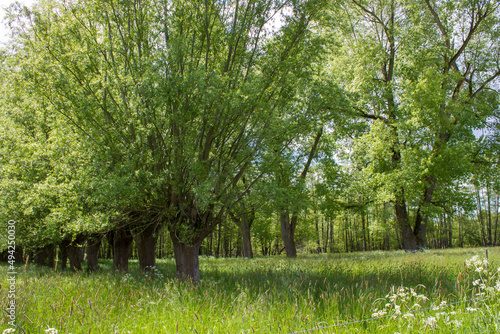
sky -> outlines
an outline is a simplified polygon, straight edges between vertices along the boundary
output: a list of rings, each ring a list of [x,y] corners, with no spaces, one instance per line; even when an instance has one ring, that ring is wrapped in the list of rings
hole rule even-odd
[[[5,14],[5,10],[8,6],[14,2],[16,1],[14,0],[0,0],[0,44],[4,44],[8,42],[10,33],[6,25],[6,22],[4,22]],[[36,0],[16,0],[21,3],[29,6],[33,4]]]

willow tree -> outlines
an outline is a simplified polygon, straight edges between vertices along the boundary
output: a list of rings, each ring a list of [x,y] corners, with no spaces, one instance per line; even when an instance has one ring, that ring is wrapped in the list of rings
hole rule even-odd
[[[488,117],[497,114],[498,94],[492,89],[497,85],[500,74],[499,6],[496,1],[476,1],[388,0],[376,1],[352,0],[345,8],[345,28],[340,36],[344,41],[332,59],[334,71],[342,76],[341,85],[353,94],[356,113],[369,124],[369,129],[358,143],[367,163],[361,166],[370,175],[381,196],[393,202],[397,223],[401,232],[404,249],[415,249],[425,246],[426,222],[436,189],[453,180],[467,175],[467,165],[471,160],[470,143],[475,140],[472,130],[483,127]],[[415,215],[410,215],[410,208],[414,209]]]
[[[42,1],[32,10],[20,14],[19,47],[15,54],[26,79],[34,84],[34,95],[47,100],[59,117],[72,125],[78,135],[94,147],[102,175],[102,186],[111,190],[104,197],[109,209],[132,224],[143,240],[150,240],[145,246],[154,252],[154,242],[148,235],[153,234],[161,224],[168,229],[173,242],[178,276],[199,280],[198,252],[203,239],[212,232],[229,208],[235,205],[254,183],[250,179],[245,188],[237,185],[247,169],[259,160],[265,139],[273,135],[272,127],[278,115],[276,111],[288,102],[292,83],[285,78],[306,68],[314,61],[317,46],[308,42],[309,25],[321,9],[322,1],[171,1],[161,0],[95,1],[86,0],[77,2],[57,1]]]

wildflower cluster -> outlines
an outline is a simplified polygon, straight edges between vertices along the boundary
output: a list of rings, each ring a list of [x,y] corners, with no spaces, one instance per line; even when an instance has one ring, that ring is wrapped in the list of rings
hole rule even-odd
[[[457,281],[461,289],[460,301],[449,304],[445,300],[439,301],[430,301],[425,295],[417,293],[414,288],[401,287],[397,288],[392,287],[390,293],[383,298],[378,299],[374,305],[379,306],[373,310],[372,317],[391,316],[395,319],[401,319],[400,325],[407,324],[409,329],[417,323],[425,329],[433,330],[440,328],[454,328],[455,331],[464,326],[463,321],[464,317],[470,321],[471,316],[465,314],[479,313],[493,319],[493,314],[485,313],[482,306],[487,298],[489,300],[500,295],[500,269],[491,271],[489,262],[487,258],[483,259],[478,256],[475,256],[465,262],[465,269],[459,276]],[[420,284],[418,287],[426,288]],[[487,306],[486,311],[491,309]],[[424,303],[429,304],[424,307]]]
[[[393,285],[390,293],[383,298],[377,300],[378,304],[385,303],[380,309],[376,308],[372,314],[373,317],[379,317],[387,315],[391,315],[395,317],[402,315],[404,313],[403,317],[413,317],[413,314],[406,312],[422,308],[422,304],[428,300],[428,299],[425,295],[417,293],[414,288],[400,287],[396,289]],[[426,288],[422,285],[420,285],[416,288],[421,287]]]
[[[479,297],[490,298],[498,295],[500,291],[500,268],[497,270],[489,270],[489,262],[487,258],[482,259],[476,255],[465,262],[466,274],[468,274],[461,282],[459,279],[459,283],[464,284],[472,284],[472,289],[473,297]]]
[[[58,330],[54,328],[49,328],[45,330],[45,333],[50,334],[58,334]]]

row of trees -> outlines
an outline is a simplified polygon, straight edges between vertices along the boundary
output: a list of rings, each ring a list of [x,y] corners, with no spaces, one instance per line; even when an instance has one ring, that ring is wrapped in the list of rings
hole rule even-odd
[[[341,239],[345,250],[401,247],[408,250],[445,245],[437,231],[449,231],[448,245],[453,245],[452,220],[459,220],[478,207],[482,242],[495,243],[497,234],[491,223],[498,211],[491,210],[498,187],[498,79],[500,75],[500,47],[499,4],[486,0],[440,1],[421,0],[339,1],[309,0],[251,1],[84,0],[76,2],[40,0],[32,10],[15,5],[10,8],[13,41],[1,56],[2,77],[0,155],[1,221],[16,220],[19,244],[43,258],[52,258],[56,247],[79,270],[79,246],[86,242],[89,268],[96,269],[102,242],[112,247],[115,268],[126,271],[129,254],[136,253],[143,271],[155,265],[157,251],[168,253],[167,244],[175,257],[178,276],[199,280],[198,254],[234,255],[235,233],[241,237],[240,255],[251,257],[256,239],[263,254],[283,252],[294,258],[298,246],[321,251],[338,251]],[[467,223],[458,232],[461,246],[469,243]],[[488,219],[483,214],[485,188],[488,200]],[[478,206],[471,202],[470,189],[476,189]],[[477,129],[488,129],[487,136],[475,136]]]

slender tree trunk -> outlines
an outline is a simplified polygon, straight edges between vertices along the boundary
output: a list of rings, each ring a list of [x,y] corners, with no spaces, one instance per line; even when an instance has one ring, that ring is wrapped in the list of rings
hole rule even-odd
[[[334,221],[335,220],[331,219],[329,221],[329,249],[330,253],[334,253],[335,249],[334,248],[334,232],[335,234],[334,227]]]
[[[287,257],[293,258],[297,256],[294,234],[295,230],[295,226],[297,219],[297,214],[293,214],[291,220],[289,213],[287,209],[282,210],[280,217],[281,233],[284,244]]]
[[[366,234],[367,246],[367,250],[370,251],[372,249],[371,246],[370,227],[369,213],[366,213]]]
[[[316,236],[316,240],[317,246],[316,253],[320,253],[321,251],[320,233],[319,226],[319,218],[317,215],[316,210],[314,210],[315,222]]]
[[[481,231],[481,235],[483,243],[483,246],[486,246],[487,242],[486,237],[485,226],[483,217],[482,212],[482,207],[481,202],[480,191],[481,190],[477,189],[477,198],[478,212],[479,220]]]
[[[138,231],[134,238],[136,243],[141,271],[146,272],[151,271],[156,265],[156,245],[158,236],[157,233],[157,224],[151,224]]]
[[[349,218],[345,217],[344,222],[344,235],[345,251],[346,253],[349,252],[349,243],[348,234],[349,228],[348,223],[348,219]]]
[[[453,215],[449,215],[448,226],[448,248],[452,248],[453,246],[453,232],[452,228],[453,222]]]
[[[222,224],[219,224],[218,229],[217,238],[217,242],[215,256],[218,257],[220,256],[220,251],[222,232]]]
[[[491,211],[490,186],[488,181],[486,185],[487,193],[487,197],[488,217],[487,232],[488,236],[488,245],[491,246],[493,241],[492,232],[492,222]]]
[[[498,245],[497,244],[497,236],[498,228],[499,204],[499,197],[497,194],[496,203],[496,213],[494,235],[494,246]]]
[[[119,271],[128,272],[128,261],[130,254],[133,238],[131,232],[127,229],[120,229],[114,231],[113,236],[113,265],[114,269]]]
[[[366,224],[365,215],[362,209],[361,213],[362,231],[363,247],[363,251],[367,251],[367,247],[366,230]]]
[[[92,235],[87,241],[87,260],[88,268],[89,272],[94,272],[99,270],[98,257],[99,259],[99,251],[101,246],[102,240],[102,236],[100,235]]]

